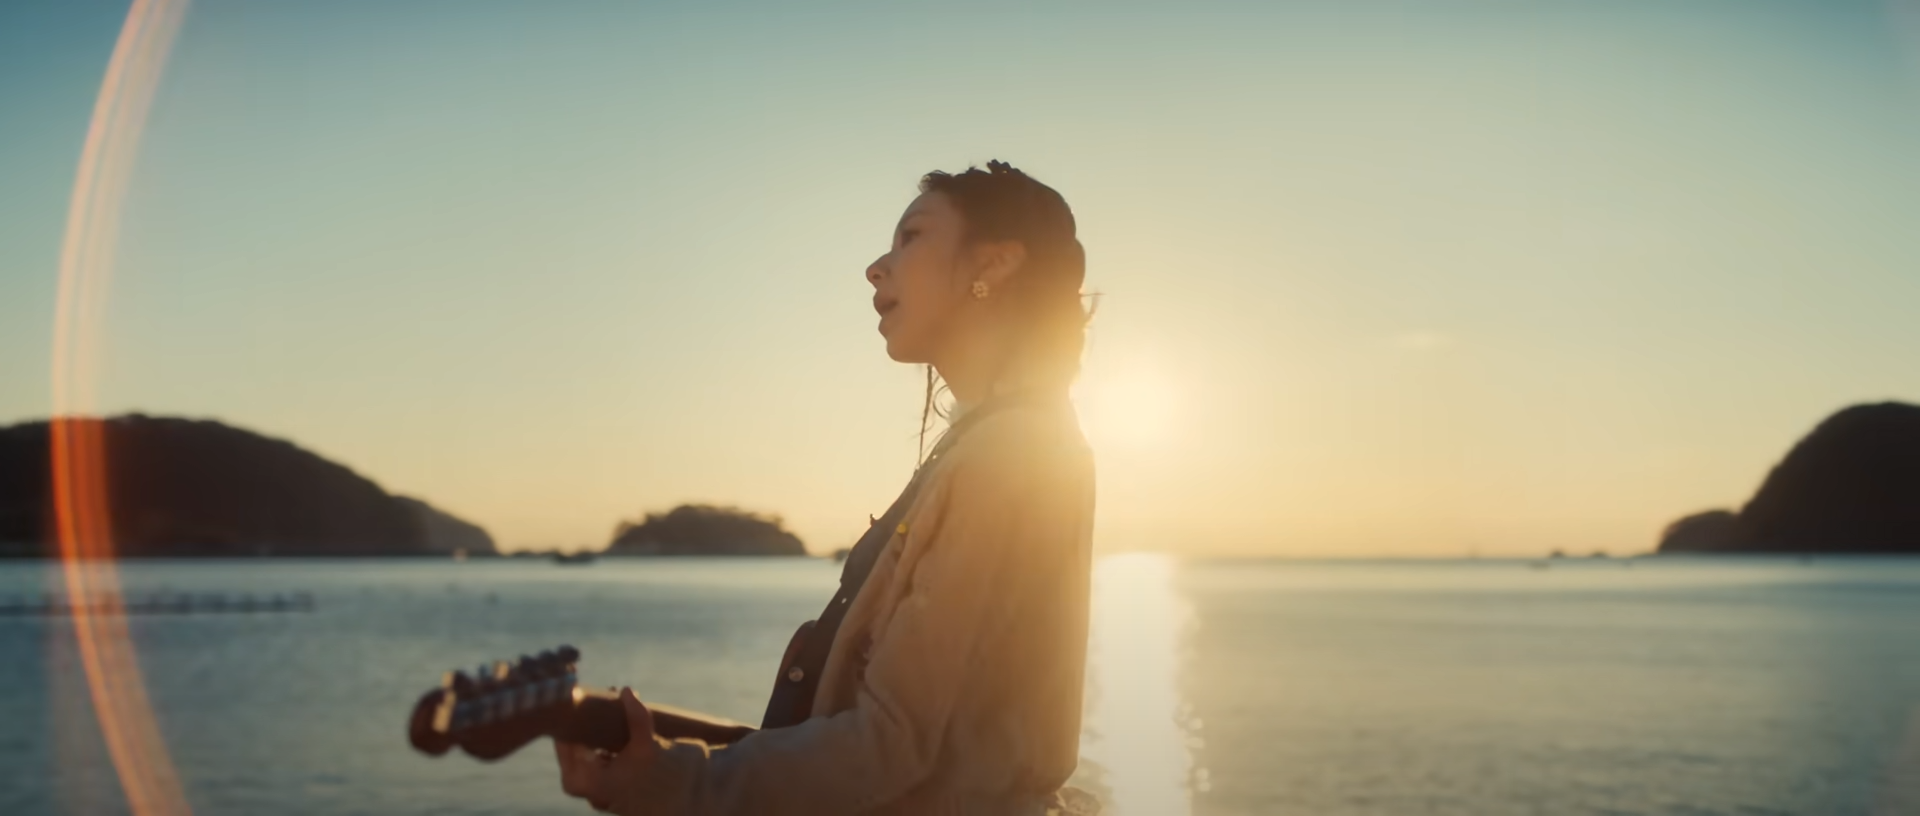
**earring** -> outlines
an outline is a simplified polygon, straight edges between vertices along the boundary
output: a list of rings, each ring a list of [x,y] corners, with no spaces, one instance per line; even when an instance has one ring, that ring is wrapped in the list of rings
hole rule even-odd
[[[971,284],[971,294],[974,299],[979,300],[987,298],[989,294],[989,286],[985,281],[977,280]]]

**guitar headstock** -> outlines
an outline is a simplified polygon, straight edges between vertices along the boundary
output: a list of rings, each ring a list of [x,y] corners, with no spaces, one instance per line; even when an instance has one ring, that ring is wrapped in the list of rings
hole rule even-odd
[[[447,672],[440,686],[419,699],[409,720],[409,740],[415,748],[427,754],[440,755],[457,746],[475,757],[489,760],[501,758],[552,730],[570,715],[580,695],[575,666],[581,655],[575,647],[564,646],[532,656],[522,656],[514,662],[501,661],[478,667],[472,674],[462,671]]]

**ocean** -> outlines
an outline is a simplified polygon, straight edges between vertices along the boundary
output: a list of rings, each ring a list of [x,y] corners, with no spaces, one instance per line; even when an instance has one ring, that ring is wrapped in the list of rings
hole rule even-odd
[[[1399,561],[1190,560],[1126,554],[1098,562],[1080,784],[1122,816],[1680,814],[1920,815],[1920,559],[1757,558]],[[792,626],[819,612],[838,571],[825,560],[609,559],[585,567],[507,559],[467,561],[152,561],[121,566],[126,592],[310,593],[312,612],[132,616],[129,622],[147,692],[173,768],[196,814],[558,814],[590,812],[559,792],[550,751],[541,743],[497,763],[416,755],[405,742],[404,719],[413,701],[449,669],[570,643],[581,648],[583,681],[634,686],[640,696],[756,722]],[[17,615],[0,621],[0,814],[115,814],[128,812],[94,718],[68,620]],[[0,599],[49,590],[58,567],[18,561],[0,565]]]

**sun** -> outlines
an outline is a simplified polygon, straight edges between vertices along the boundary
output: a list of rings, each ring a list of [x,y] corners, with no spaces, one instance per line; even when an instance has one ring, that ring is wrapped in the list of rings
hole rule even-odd
[[[1097,447],[1117,446],[1150,448],[1166,445],[1175,430],[1179,391],[1173,382],[1158,371],[1142,366],[1137,366],[1085,378],[1074,388],[1074,401],[1089,441]]]

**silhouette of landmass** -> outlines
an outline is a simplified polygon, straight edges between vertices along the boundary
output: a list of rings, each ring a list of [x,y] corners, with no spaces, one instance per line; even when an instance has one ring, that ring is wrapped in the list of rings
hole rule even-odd
[[[419,499],[397,495],[393,499],[405,507],[419,519],[424,529],[424,543],[428,550],[437,553],[450,553],[463,550],[469,555],[497,554],[493,539],[484,528],[442,511]]]
[[[136,414],[102,420],[75,420],[100,424],[107,460],[107,487],[117,554],[125,556],[348,556],[445,554],[462,547],[475,556],[495,553],[493,541],[486,531],[414,499],[394,496],[352,470],[289,443],[213,421],[150,417]],[[42,420],[0,428],[0,555],[44,555],[54,551],[48,423]]]
[[[666,513],[648,513],[640,523],[622,522],[605,553],[609,555],[806,555],[806,550],[799,537],[784,529],[781,518],[764,516],[729,507],[695,504],[677,506]]]
[[[1920,554],[1920,406],[1891,402],[1848,407],[1822,422],[1775,466],[1755,495],[1738,513],[1718,509],[1685,517],[1666,528],[1659,552]]]

